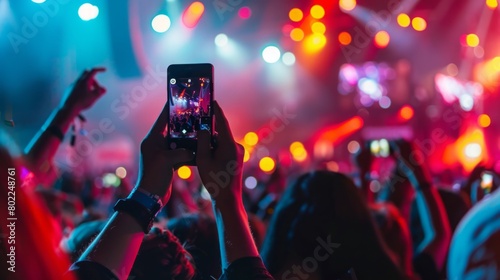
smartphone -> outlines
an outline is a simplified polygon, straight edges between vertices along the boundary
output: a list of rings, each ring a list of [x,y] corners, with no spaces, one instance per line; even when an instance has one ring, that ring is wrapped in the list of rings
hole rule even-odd
[[[175,149],[184,148],[192,151],[196,153],[197,147],[197,134],[199,130],[208,130],[213,140],[214,126],[213,110],[214,90],[214,76],[213,65],[208,63],[203,64],[174,64],[169,66],[167,70],[168,88],[169,128],[167,131],[167,144],[170,149]],[[189,165],[196,165],[194,161],[186,164]]]
[[[481,180],[480,185],[482,189],[483,189],[485,194],[489,194],[491,192],[493,185],[493,175],[492,173],[488,171],[484,171],[481,175]]]
[[[378,140],[371,140],[370,143],[370,150],[372,154],[376,157],[388,157],[390,154],[390,145],[388,140],[386,139],[380,139]]]

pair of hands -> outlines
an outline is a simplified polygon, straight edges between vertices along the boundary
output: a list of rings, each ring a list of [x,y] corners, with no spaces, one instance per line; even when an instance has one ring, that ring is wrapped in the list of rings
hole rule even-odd
[[[392,156],[397,160],[398,170],[410,180],[415,187],[418,184],[427,183],[431,183],[431,178],[425,165],[427,157],[414,143],[403,139],[393,141],[389,141]],[[365,174],[369,172],[373,161],[373,156],[371,153],[369,145],[362,145],[358,153],[356,154],[354,159],[362,174]]]
[[[226,118],[218,103],[214,101],[214,113],[216,122],[218,146],[215,150],[211,148],[210,133],[206,131],[198,131],[198,146],[196,156],[196,160],[201,179],[211,195],[214,202],[233,201],[241,200],[241,182],[244,148],[235,141]],[[169,120],[167,103],[158,118],[141,144],[141,157],[138,186],[161,197],[164,204],[168,201],[171,194],[171,184],[175,167],[192,160],[194,156],[193,152],[183,149],[169,150],[166,144],[165,133]]]

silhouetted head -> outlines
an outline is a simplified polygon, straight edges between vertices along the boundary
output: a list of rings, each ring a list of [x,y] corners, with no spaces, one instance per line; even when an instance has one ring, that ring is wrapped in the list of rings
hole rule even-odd
[[[377,240],[376,230],[368,209],[352,180],[343,174],[326,171],[315,171],[301,176],[286,189],[271,219],[262,250],[262,257],[267,267],[272,274],[281,279],[282,273],[288,269],[289,261],[290,255],[299,260],[310,260],[312,265],[315,260],[323,279],[335,279],[343,275],[352,267],[355,260],[361,258]]]
[[[212,279],[211,276],[218,278],[221,273],[221,262],[220,253],[216,223],[214,219],[206,215],[200,214],[187,214],[170,220],[167,225],[167,227],[180,241],[193,258],[197,272],[194,279]]]

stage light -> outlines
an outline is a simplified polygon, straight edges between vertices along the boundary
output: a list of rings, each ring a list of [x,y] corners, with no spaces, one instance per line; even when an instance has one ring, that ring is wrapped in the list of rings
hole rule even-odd
[[[300,142],[298,141],[294,141],[296,142],[291,143],[289,149],[291,151],[289,152],[293,154],[295,150],[300,149],[304,149],[304,145]]]
[[[478,46],[480,41],[478,36],[475,34],[471,33],[466,36],[466,42],[469,47],[474,47]]]
[[[46,0],[32,0],[32,2],[39,4],[46,2]]]
[[[244,155],[243,162],[248,162],[250,158],[250,154],[248,150],[245,148],[244,151]]]
[[[322,34],[324,34],[326,31],[326,26],[321,22],[316,22],[311,25],[311,29],[313,33]]]
[[[427,22],[423,18],[419,17],[414,17],[412,21],[412,27],[417,31],[423,31],[425,30],[427,26]]]
[[[358,82],[358,89],[363,93],[367,95],[373,100],[379,100],[382,96],[382,89],[378,82],[372,79],[368,78],[361,78]]]
[[[382,96],[379,101],[379,106],[384,109],[388,109],[391,105],[392,104],[391,99],[387,96]]]
[[[298,22],[302,20],[303,18],[303,12],[298,8],[294,8],[290,10],[289,15],[290,20],[295,21],[293,22]]]
[[[98,16],[99,12],[99,11],[98,7],[93,5],[89,3],[84,3],[79,7],[78,12],[79,17],[84,21],[88,21],[94,19]]]
[[[315,53],[319,51],[325,47],[327,41],[326,37],[322,34],[312,34],[308,36],[307,36],[304,42],[305,52],[311,54],[311,53]]]
[[[262,171],[266,172],[270,172],[274,170],[275,166],[275,161],[270,157],[263,157],[259,162],[259,166]]]
[[[498,0],[486,0],[486,5],[491,9],[496,9],[498,6]]]
[[[327,159],[332,157],[334,153],[334,150],[333,143],[324,140],[320,140],[315,143],[314,148],[314,155],[316,159]]]
[[[482,114],[478,116],[478,123],[481,127],[485,128],[490,126],[491,122],[491,118],[486,114]]]
[[[167,31],[170,28],[171,24],[170,18],[166,15],[162,14],[160,14],[156,16],[152,19],[151,25],[153,29],[153,30],[159,33],[163,33]]]
[[[216,46],[221,47],[223,47],[227,45],[229,40],[228,39],[227,35],[226,35],[222,33],[220,34],[218,34],[215,38],[215,42]]]
[[[290,38],[294,41],[301,41],[304,37],[304,33],[302,29],[300,28],[295,28],[290,31]]]
[[[296,59],[294,54],[290,52],[287,52],[283,54],[282,59],[283,63],[288,66],[291,66],[295,64]]]
[[[276,62],[280,59],[281,55],[281,53],[279,49],[277,47],[273,46],[268,46],[263,50],[262,55],[264,61],[271,64]]]
[[[459,96],[459,103],[461,107],[464,111],[470,111],[473,109],[474,105],[474,100],[472,96],[464,94]]]
[[[380,48],[386,48],[390,41],[390,35],[385,31],[380,31],[378,32],[377,32],[374,38],[375,41],[375,45]]]
[[[339,7],[344,11],[352,11],[356,6],[356,0],[340,0],[339,3]]]
[[[464,153],[466,157],[473,159],[477,158],[481,156],[482,150],[481,145],[477,143],[470,143],[465,146]]]
[[[354,154],[356,154],[360,149],[361,148],[359,142],[353,140],[349,142],[347,148],[349,152],[349,153]]]
[[[239,17],[243,19],[247,19],[251,17],[252,12],[250,8],[245,6],[245,7],[240,8],[238,12]]]
[[[190,168],[187,166],[181,166],[177,171],[177,175],[178,173],[179,178],[186,180],[190,178],[192,173]]]
[[[205,8],[203,3],[196,1],[198,2],[193,2],[184,12],[182,16],[182,21],[185,26],[189,28],[192,28],[196,26],[200,20],[204,12]]]
[[[104,187],[118,187],[121,183],[121,181],[119,177],[112,173],[106,173],[102,178],[102,183]]]
[[[245,144],[249,145],[250,146],[255,146],[258,142],[259,139],[257,134],[254,132],[249,132],[244,136],[244,140]]]
[[[118,167],[115,171],[116,176],[120,177],[119,178],[123,179],[127,176],[127,172],[125,168],[123,167]]]
[[[414,115],[414,111],[412,107],[408,105],[406,105],[402,107],[399,112],[399,116],[404,120],[410,120]]]
[[[324,8],[320,5],[315,5],[311,7],[310,12],[311,16],[316,19],[320,19],[324,17],[325,13],[325,12]]]
[[[255,177],[251,176],[250,176],[246,178],[244,182],[246,188],[251,189],[255,189],[257,185],[257,179]]]
[[[349,45],[351,43],[352,39],[350,33],[343,31],[345,32],[341,32],[338,36],[338,40],[340,44],[345,45]]]
[[[402,13],[397,16],[397,20],[398,24],[402,27],[408,27],[410,25],[411,21],[410,17],[406,14],[404,13]]]
[[[326,163],[326,166],[328,170],[334,172],[338,172],[340,168],[339,164],[337,162],[333,161],[330,161]]]

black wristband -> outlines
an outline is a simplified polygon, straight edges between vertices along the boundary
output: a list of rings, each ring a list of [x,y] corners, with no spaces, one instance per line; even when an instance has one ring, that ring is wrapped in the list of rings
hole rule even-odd
[[[60,128],[56,126],[52,125],[45,130],[54,136],[55,136],[62,142],[64,139],[64,135]]]
[[[130,199],[120,199],[115,205],[113,209],[118,212],[126,213],[134,218],[141,226],[145,234],[149,233],[150,230],[153,224],[154,219],[159,209],[155,209],[156,211],[151,212],[145,207],[138,202],[134,200]]]

